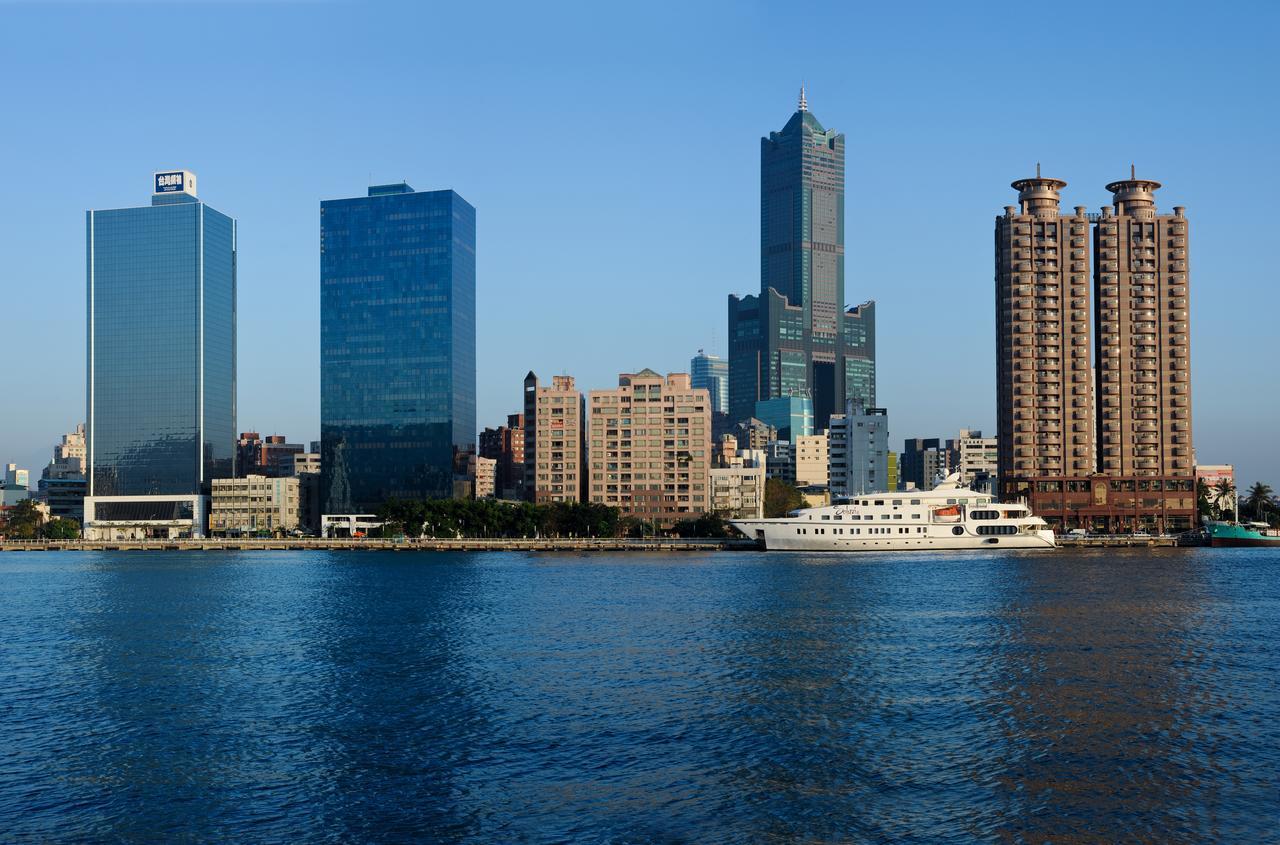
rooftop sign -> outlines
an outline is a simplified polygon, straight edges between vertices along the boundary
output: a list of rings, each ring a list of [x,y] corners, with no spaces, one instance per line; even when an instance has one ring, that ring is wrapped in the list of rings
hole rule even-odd
[[[154,173],[154,194],[176,193],[180,192],[196,196],[196,177],[193,172],[185,170],[176,171],[163,171]]]

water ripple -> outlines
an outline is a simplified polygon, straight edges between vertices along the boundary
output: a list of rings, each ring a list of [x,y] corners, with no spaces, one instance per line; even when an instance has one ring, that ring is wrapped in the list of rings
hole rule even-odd
[[[1274,842],[1280,825],[1280,698],[1275,667],[1280,635],[1279,555],[1249,549],[1035,555],[484,555],[328,553],[7,554],[0,564],[0,840],[22,842],[522,842],[667,843],[952,842]]]

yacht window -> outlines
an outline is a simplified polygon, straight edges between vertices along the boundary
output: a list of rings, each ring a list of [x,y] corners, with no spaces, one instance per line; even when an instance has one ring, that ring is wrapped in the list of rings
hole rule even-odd
[[[921,500],[919,499],[911,499],[910,502],[911,505],[919,505],[921,504]]]
[[[842,515],[838,513],[834,515],[834,519],[838,521],[842,521],[843,517]]]
[[[956,526],[952,528],[953,534],[958,536],[964,534],[964,529],[960,526]]]
[[[913,513],[912,516],[913,519],[919,519],[921,518],[921,514],[919,513]]]
[[[897,507],[902,505],[902,500],[892,500],[891,504],[895,507]]]
[[[957,504],[957,500],[953,498],[948,498],[946,504],[951,505]]]
[[[825,514],[821,516],[822,521],[823,520],[830,520],[830,515],[826,514]]]
[[[893,513],[893,519],[897,519],[899,520],[903,518],[903,515],[899,513],[895,513],[894,515]]]

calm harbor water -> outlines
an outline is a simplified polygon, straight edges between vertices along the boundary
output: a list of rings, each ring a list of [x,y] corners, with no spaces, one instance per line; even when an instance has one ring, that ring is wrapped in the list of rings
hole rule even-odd
[[[846,557],[744,553],[590,556],[540,554],[344,553],[10,553],[0,556],[0,842],[920,842],[1280,842],[1280,555],[1268,551],[1207,549],[944,556],[893,554]]]

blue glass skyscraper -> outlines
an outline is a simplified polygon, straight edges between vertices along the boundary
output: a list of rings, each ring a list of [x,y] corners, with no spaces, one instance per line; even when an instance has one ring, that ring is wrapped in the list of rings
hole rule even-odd
[[[728,404],[728,362],[715,355],[706,353],[700,349],[697,355],[691,359],[690,366],[691,384],[694,389],[707,389],[710,396],[710,405],[713,413],[727,414],[729,409]]]
[[[414,192],[406,183],[369,187],[368,196],[321,202],[321,395],[322,513],[329,514],[371,513],[387,498],[438,498],[452,495],[454,451],[475,443],[475,209],[452,190]]]
[[[152,528],[129,529],[129,535],[202,532],[202,500],[213,478],[232,476],[236,436],[236,221],[196,199],[194,175],[187,171],[157,173],[151,206],[87,211],[87,328],[86,523],[148,523]]]

